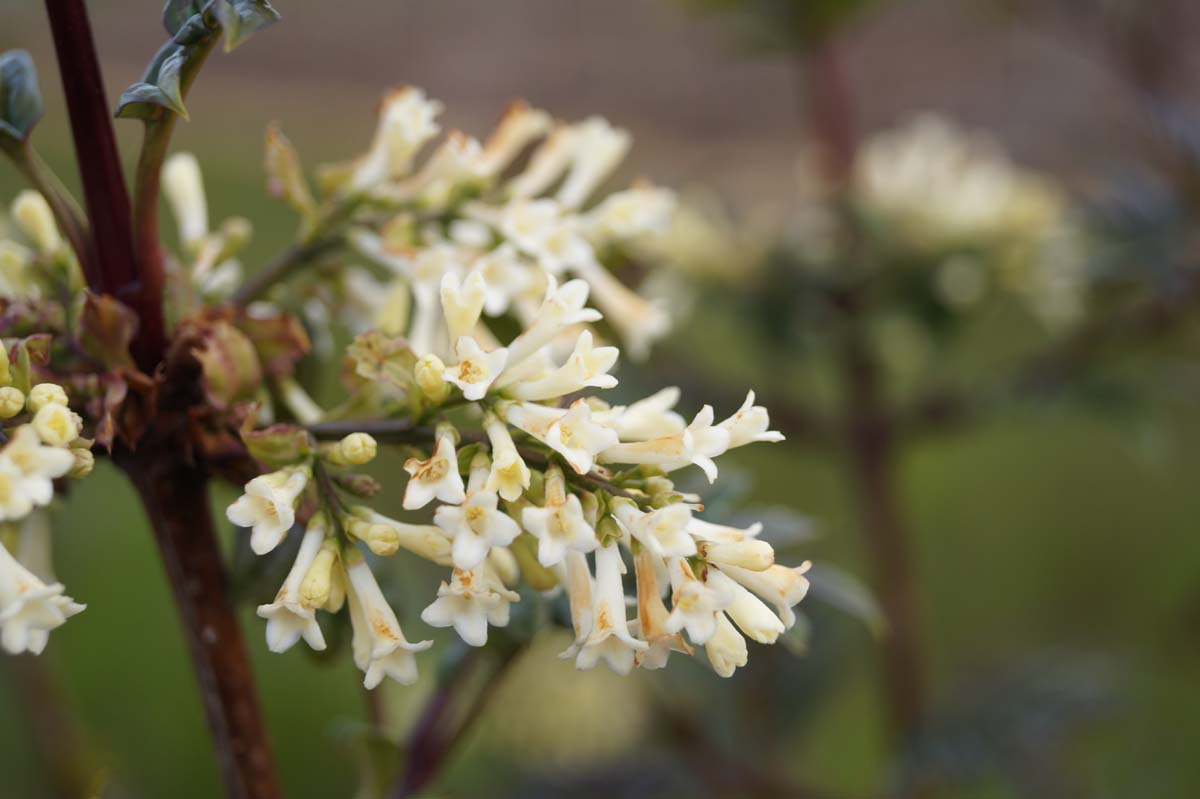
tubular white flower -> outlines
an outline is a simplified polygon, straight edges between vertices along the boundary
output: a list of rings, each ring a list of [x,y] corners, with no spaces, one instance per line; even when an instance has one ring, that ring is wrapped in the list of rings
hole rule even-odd
[[[324,650],[326,645],[321,629],[315,618],[315,610],[302,603],[300,593],[301,584],[321,548],[326,532],[326,527],[320,516],[315,516],[308,525],[293,565],[273,602],[258,606],[257,615],[266,620],[266,640],[269,651],[280,653],[285,652],[297,643],[301,637],[315,650]]]
[[[588,636],[576,655],[576,668],[585,670],[592,668],[602,659],[616,673],[626,675],[633,668],[635,652],[648,650],[648,644],[635,638],[628,632],[625,597],[621,573],[622,569],[621,557],[616,542],[611,541],[606,545],[596,550],[595,558],[596,564],[595,593],[592,627]]]
[[[479,647],[486,644],[488,626],[505,627],[509,621],[511,603],[519,601],[521,595],[506,588],[487,563],[471,570],[454,569],[449,583],[443,581],[438,589],[437,599],[423,610],[420,618],[432,627],[453,627],[463,641],[471,646]]]
[[[728,592],[733,598],[725,611],[745,635],[760,643],[771,644],[786,630],[784,624],[769,607],[742,585],[729,577],[718,569],[710,567],[705,578],[706,584],[719,591]]]
[[[591,409],[584,400],[577,400],[566,411],[530,403],[506,403],[498,407],[507,421],[538,439],[563,456],[577,473],[584,474],[591,470],[596,454],[616,444],[617,437],[614,431],[592,420]]]
[[[518,499],[530,485],[531,473],[518,451],[508,430],[507,425],[489,411],[484,418],[483,425],[492,448],[492,465],[485,487],[486,491],[498,493],[500,497],[510,502]]]
[[[354,627],[355,650],[365,656],[366,666],[358,666],[365,672],[364,685],[367,689],[374,689],[386,675],[402,685],[414,684],[418,676],[415,653],[432,647],[432,640],[412,643],[405,638],[393,610],[386,601],[371,571],[360,553],[351,549],[345,558],[348,581],[347,599],[351,607],[351,620]]]
[[[409,458],[403,466],[410,476],[405,490],[402,506],[409,511],[422,508],[435,498],[444,503],[459,504],[466,498],[464,484],[458,468],[452,433],[447,427],[438,431],[436,449],[430,458],[423,461],[416,458]]]
[[[626,406],[615,406],[603,416],[617,432],[621,441],[643,441],[682,432],[688,424],[682,416],[672,410],[678,402],[681,393],[679,387],[667,387],[650,396]]]
[[[809,580],[804,576],[811,567],[811,562],[806,562],[797,567],[791,568],[779,564],[762,571],[755,571],[723,563],[721,568],[727,575],[763,599],[773,604],[785,627],[789,629],[795,624],[796,618],[793,607],[806,597],[809,587]]]
[[[181,152],[172,155],[163,163],[161,178],[163,192],[177,224],[180,241],[185,249],[191,251],[209,233],[208,209],[200,167],[193,153]]]
[[[22,518],[31,512],[34,506],[33,498],[26,486],[25,476],[18,467],[7,458],[0,455],[0,520],[14,520]]]
[[[545,297],[531,325],[509,344],[507,366],[511,370],[539,351],[566,328],[576,324],[593,322],[601,318],[597,311],[585,307],[588,296],[588,284],[580,280],[573,280],[557,285],[552,276],[548,276],[548,284]],[[501,378],[499,385],[504,387],[505,381]]]
[[[685,558],[697,554],[696,542],[686,531],[691,518],[691,510],[687,505],[677,503],[645,513],[628,500],[616,500],[613,504],[613,513],[632,536],[659,558]]]
[[[748,650],[745,640],[724,613],[717,613],[715,633],[705,643],[706,654],[715,672],[723,678],[731,677],[737,668],[744,667],[748,661]]]
[[[481,173],[487,176],[496,176],[530,143],[547,132],[553,124],[553,118],[547,112],[532,108],[523,102],[517,101],[510,104],[497,127],[488,138],[484,146],[484,152],[479,166]]]
[[[522,510],[521,523],[525,530],[538,539],[538,560],[543,566],[550,567],[562,562],[569,550],[586,553],[595,549],[598,545],[595,532],[585,519],[581,503],[577,496],[566,493],[565,484],[561,470],[554,468],[546,472],[545,491],[546,500],[544,507],[528,506]]]
[[[615,240],[628,240],[652,233],[664,233],[668,228],[677,203],[674,193],[664,188],[642,185],[608,195],[602,202],[584,216],[584,227],[590,240],[599,244]]]
[[[442,109],[441,103],[426,99],[424,92],[414,87],[405,87],[389,93],[382,102],[377,127],[369,152],[356,163],[350,179],[350,190],[357,191],[372,188],[378,183],[406,175],[410,170],[413,158],[422,145],[438,133],[439,129],[435,119]]]
[[[256,477],[246,484],[243,495],[227,508],[226,513],[229,520],[237,526],[252,528],[251,547],[256,554],[263,555],[273,550],[282,540],[295,521],[295,503],[307,485],[308,475],[306,470],[299,468],[288,468]]]
[[[743,404],[736,413],[717,425],[728,432],[729,436],[728,448],[740,447],[753,442],[776,442],[784,440],[783,433],[768,430],[769,420],[766,408],[754,405],[755,397],[754,391],[749,391]]]
[[[666,335],[671,329],[671,319],[668,313],[657,303],[643,297],[623,284],[609,271],[593,259],[577,261],[571,264],[576,274],[589,285],[594,303],[603,313],[609,324],[618,331],[621,340],[635,359],[645,359],[652,344]]]
[[[555,127],[533,153],[526,168],[519,174],[510,180],[506,187],[506,194],[517,200],[534,197],[546,190],[561,176],[571,162],[575,140],[575,131],[570,125],[560,125]]]
[[[60,583],[47,584],[18,562],[4,546],[0,544],[0,643],[9,654],[19,654],[26,651],[39,655],[46,646],[50,632],[65,623],[66,619],[84,610],[85,606],[64,595],[64,586]]]
[[[638,605],[638,632],[641,639],[647,641],[648,649],[635,654],[635,664],[639,667],[649,669],[665,668],[671,650],[692,654],[692,650],[677,632],[671,633],[667,631],[666,624],[669,614],[663,602],[658,586],[657,567],[662,561],[644,547],[634,558]]]
[[[484,310],[489,316],[500,316],[508,310],[513,298],[522,295],[533,286],[535,279],[535,268],[523,261],[512,244],[507,242],[478,257],[471,266],[482,275],[485,287]]]
[[[681,432],[639,442],[619,443],[601,452],[598,459],[603,463],[649,464],[661,466],[665,471],[671,471],[694,464],[702,468],[710,483],[717,478],[717,468],[713,460],[727,449],[729,434],[727,430],[712,425],[713,413],[711,406],[705,405],[688,426]]]
[[[456,362],[448,366],[443,373],[444,379],[458,387],[466,400],[475,401],[482,399],[502,371],[508,357],[508,349],[499,348],[489,352],[484,351],[472,336],[460,336],[455,345]]]
[[[472,570],[483,561],[492,547],[507,546],[520,534],[520,528],[513,519],[498,509],[498,496],[494,493],[482,490],[471,492],[461,506],[444,505],[437,508],[434,514],[434,523],[452,539],[452,554],[454,565],[460,570]]]
[[[462,337],[467,336],[474,330],[484,307],[486,292],[486,284],[483,275],[478,271],[473,271],[461,283],[456,273],[448,272],[442,276],[440,291],[442,307],[450,340],[457,342]]]
[[[546,376],[535,380],[516,382],[505,392],[514,398],[534,401],[551,399],[573,393],[589,387],[607,389],[617,385],[617,379],[608,374],[615,364],[620,352],[616,347],[593,347],[592,331],[586,329],[580,333],[573,351],[566,363]]]
[[[671,612],[664,626],[667,631],[674,633],[684,630],[692,643],[698,645],[707,643],[716,633],[719,613],[732,603],[732,595],[715,587],[708,585],[697,577],[686,560],[682,558],[674,558],[668,561],[668,571],[673,591]]]
[[[34,505],[41,506],[49,503],[53,495],[53,480],[67,474],[74,467],[75,459],[70,451],[62,448],[43,445],[37,434],[30,425],[21,425],[11,435],[11,439],[0,454],[0,460],[5,460],[15,466],[20,473],[18,490],[29,498]]]
[[[562,563],[555,567],[560,582],[566,585],[573,630],[575,634],[573,643],[558,656],[564,659],[574,658],[590,634],[592,628],[594,611],[594,583],[585,554],[576,550],[568,550]]]
[[[631,137],[627,131],[613,127],[603,118],[594,115],[575,126],[574,143],[571,168],[557,194],[558,201],[566,208],[576,208],[581,206],[625,156],[631,143]]]

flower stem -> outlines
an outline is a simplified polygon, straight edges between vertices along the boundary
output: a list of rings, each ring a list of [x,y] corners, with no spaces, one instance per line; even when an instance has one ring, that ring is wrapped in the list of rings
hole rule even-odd
[[[244,306],[259,298],[271,287],[285,279],[315,258],[339,246],[341,242],[340,237],[320,238],[291,246],[242,284],[232,296],[231,301],[235,306]]]
[[[92,246],[83,257],[86,263],[94,251],[94,263],[84,271],[92,291],[110,294],[131,307],[139,317],[139,329],[131,347],[135,359],[143,370],[151,371],[161,358],[165,348],[162,299],[148,296],[143,290],[141,268],[135,253],[131,208],[87,11],[83,0],[45,0],[70,119],[77,163],[81,175],[90,226]]]
[[[522,643],[506,638],[499,645],[481,649],[473,648],[444,673],[437,689],[427,702],[411,734],[405,751],[408,759],[404,773],[393,795],[397,799],[407,799],[416,795],[438,775],[467,732],[471,729],[488,705],[508,670],[525,648]],[[477,672],[483,672],[481,684],[466,701],[463,697]],[[496,656],[489,660],[485,655],[490,652]]]
[[[144,441],[136,454],[126,453],[120,459],[140,495],[152,526],[183,623],[184,632],[214,743],[223,782],[229,799],[278,799],[281,795],[246,648],[227,593],[227,578],[209,507],[205,472],[165,447]]]

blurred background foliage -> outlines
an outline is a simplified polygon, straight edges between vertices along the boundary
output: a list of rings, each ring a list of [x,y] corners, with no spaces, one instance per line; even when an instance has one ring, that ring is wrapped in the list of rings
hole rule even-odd
[[[483,133],[513,95],[570,118],[599,112],[636,134],[629,173],[684,188],[689,205],[676,269],[645,287],[687,298],[692,311],[647,366],[624,365],[619,376],[628,397],[670,380],[733,411],[739,386],[754,385],[790,435],[789,443],[735,452],[721,466],[742,476],[709,506],[729,518],[765,517],[782,559],[818,562],[804,620],[786,647],[756,648],[744,673],[722,682],[691,660],[624,679],[554,659],[563,642],[549,631],[508,672],[433,795],[470,796],[879,796],[914,786],[945,797],[1187,796],[1198,788],[1192,741],[1200,732],[1200,551],[1189,543],[1200,508],[1196,344],[1200,64],[1188,47],[1200,24],[1187,2],[970,0],[730,0],[375,4],[353,0],[339,14],[281,2],[284,22],[231,55],[214,57],[194,92],[177,143],[202,159],[213,216],[246,215],[256,226],[245,264],[254,269],[291,240],[292,216],[262,189],[261,132],[275,118],[311,160],[347,157],[367,138],[377,95],[393,83],[415,83],[448,103],[447,125]],[[217,796],[211,749],[162,572],[128,486],[103,466],[58,514],[60,576],[90,609],[57,635],[45,658],[51,681],[21,660],[0,661],[0,768],[5,796],[59,796],[81,777],[105,797]],[[931,243],[879,209],[845,157],[880,130],[901,130],[926,109],[952,120],[980,153],[1048,182],[1073,244],[1068,253],[1014,234]],[[373,796],[399,763],[398,746],[433,688],[437,669],[425,660],[421,685],[383,690],[385,737],[369,732],[369,708],[348,659],[268,655],[250,607],[271,591],[243,574],[244,620],[288,796]],[[838,364],[849,329],[881,371],[883,406],[906,413],[891,469],[915,591],[913,640],[924,672],[921,720],[898,737],[886,685],[889,607],[858,587],[876,584],[880,561],[841,427],[849,408]],[[73,183],[67,128],[40,3],[0,2],[0,50],[26,46],[38,60],[48,110],[37,140],[48,160]],[[161,36],[157,14],[130,0],[91,3],[112,96],[135,78]],[[1082,312],[1047,322],[1042,289],[980,292],[972,274],[997,288],[1004,263],[1076,263]],[[404,618],[438,578],[412,565],[388,586]],[[78,751],[77,762],[46,764],[46,751]],[[0,197],[16,193],[16,174],[0,169]],[[829,89],[848,118],[829,126]],[[848,324],[844,302],[870,309]],[[934,137],[933,157],[958,144]],[[118,125],[130,153],[137,130]]]

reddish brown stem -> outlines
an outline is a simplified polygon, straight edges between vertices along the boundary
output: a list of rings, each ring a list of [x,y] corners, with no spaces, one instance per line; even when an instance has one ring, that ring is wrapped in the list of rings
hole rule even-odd
[[[246,648],[228,596],[226,574],[208,503],[206,476],[202,469],[185,462],[178,452],[144,443],[137,453],[120,458],[137,489],[151,523],[183,623],[184,632],[215,746],[223,782],[229,799],[276,799],[281,796]]]
[[[143,291],[140,266],[135,255],[131,208],[89,20],[83,0],[45,0],[71,124],[76,157],[82,181],[90,226],[90,246],[81,255],[89,287],[95,291],[111,294],[130,306],[139,316],[139,330],[131,348],[140,367],[149,372],[156,366],[165,349],[162,299]]]

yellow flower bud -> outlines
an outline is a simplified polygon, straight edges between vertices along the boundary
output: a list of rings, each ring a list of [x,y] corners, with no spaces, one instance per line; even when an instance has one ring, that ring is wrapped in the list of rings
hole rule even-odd
[[[51,446],[66,447],[79,436],[79,418],[73,413],[66,406],[52,403],[44,406],[35,414],[32,424],[42,441]]]
[[[341,462],[347,465],[363,465],[374,459],[377,451],[377,443],[373,437],[365,433],[353,433],[343,438],[339,443],[338,448]]]
[[[316,609],[325,606],[331,598],[334,566],[339,556],[337,542],[331,539],[325,541],[301,583],[300,592],[301,604],[307,608]]]
[[[399,531],[389,525],[383,524],[370,524],[367,529],[362,539],[373,553],[382,557],[391,556],[398,551],[400,543]]]
[[[11,212],[13,218],[24,233],[42,253],[51,254],[59,250],[63,244],[51,210],[45,198],[37,191],[27,190],[21,192],[13,203]]]
[[[45,406],[51,404],[55,404],[65,406],[69,405],[67,394],[61,386],[53,383],[40,383],[32,387],[27,398],[28,409],[35,413]]]
[[[445,363],[435,355],[429,354],[419,359],[414,368],[414,375],[416,382],[428,399],[435,403],[440,403],[448,396],[451,386],[444,380]]]
[[[21,413],[25,406],[26,399],[24,394],[17,388],[10,386],[0,388],[0,418],[7,419]]]
[[[0,384],[5,386],[11,383],[10,362],[7,348],[0,342]]]
[[[346,577],[344,569],[336,564],[332,571],[329,597],[324,607],[328,612],[336,614],[340,611],[344,604],[346,596]]]
[[[71,452],[75,459],[75,463],[68,472],[67,476],[73,478],[82,478],[87,476],[93,471],[95,460],[94,456],[90,449],[82,448],[72,448]]]

